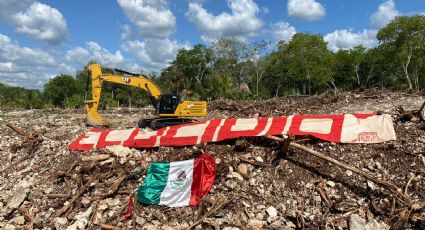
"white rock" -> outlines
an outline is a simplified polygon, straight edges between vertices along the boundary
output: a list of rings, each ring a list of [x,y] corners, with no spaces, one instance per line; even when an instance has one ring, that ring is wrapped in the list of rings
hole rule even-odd
[[[242,199],[242,204],[246,207],[248,208],[252,206],[246,202],[243,200]]]
[[[263,220],[264,219],[264,215],[261,213],[257,213],[255,216],[256,219],[259,220]]]
[[[64,228],[66,225],[68,221],[66,217],[58,217],[54,218],[54,224],[57,230],[58,229],[64,229]]]
[[[354,173],[350,170],[347,170],[346,173],[347,176],[350,176]]]
[[[29,187],[25,188],[20,185],[17,185],[13,190],[13,194],[11,198],[9,200],[7,204],[7,208],[8,207],[11,209],[15,209],[19,207],[26,198],[29,192]]]
[[[106,198],[108,199],[101,200],[98,205],[98,210],[103,211],[107,209],[108,209],[109,206],[113,203],[113,199],[111,198]]]
[[[391,228],[387,225],[382,223],[380,223],[374,219],[372,219],[372,220],[368,222],[365,226],[365,229],[368,230],[388,230]]]
[[[367,185],[370,189],[375,190],[377,190],[377,186],[372,182],[373,181],[367,180]]]
[[[249,185],[254,186],[256,185],[256,179],[254,178],[250,178],[249,181]]]
[[[333,188],[335,186],[335,182],[331,181],[327,181],[326,184],[331,187]]]
[[[7,224],[4,226],[4,230],[14,230],[17,228],[13,225],[11,224]]]
[[[263,221],[252,219],[254,220],[249,220],[247,226],[248,229],[262,229],[263,227],[266,223],[267,222]]]
[[[244,181],[244,179],[239,173],[235,172],[230,172],[227,177],[232,178],[236,178],[241,181]]]
[[[18,216],[14,218],[13,222],[18,225],[23,225],[25,222],[24,216]]]
[[[350,230],[365,230],[365,220],[361,218],[358,214],[352,214],[350,217],[349,226]]]
[[[266,211],[267,212],[269,216],[274,217],[276,217],[278,215],[278,211],[272,206],[271,206],[267,208]]]
[[[238,165],[238,172],[242,174],[248,174],[248,168],[247,164],[243,163],[242,163]]]
[[[124,157],[122,158],[131,157],[133,156],[133,153],[131,149],[127,147],[125,147],[121,145],[115,145],[111,146],[107,146],[106,149],[111,152],[115,155],[119,157]]]
[[[259,162],[264,162],[262,158],[260,156],[256,156],[258,157],[255,157],[255,160]]]
[[[73,218],[77,220],[72,225],[68,226],[67,230],[81,229],[86,229],[86,227],[89,221],[89,219],[93,209],[93,206],[90,207],[90,208],[83,212],[78,213],[78,214]]]
[[[224,230],[240,230],[240,228],[227,226],[222,229]]]
[[[280,228],[282,225],[282,221],[280,220],[276,220],[278,221],[274,221],[270,226],[272,228],[276,229],[280,229]]]
[[[288,221],[285,223],[286,227],[286,228],[293,229],[295,229],[296,225],[292,222],[290,221]]]

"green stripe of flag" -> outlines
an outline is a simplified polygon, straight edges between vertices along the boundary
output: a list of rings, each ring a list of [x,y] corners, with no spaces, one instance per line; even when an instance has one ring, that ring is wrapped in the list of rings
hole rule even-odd
[[[144,181],[143,185],[139,187],[138,192],[138,199],[141,203],[148,204],[159,204],[162,191],[163,191],[167,184],[168,176],[170,167],[170,163],[161,162],[157,163],[154,163],[149,166],[146,178]]]

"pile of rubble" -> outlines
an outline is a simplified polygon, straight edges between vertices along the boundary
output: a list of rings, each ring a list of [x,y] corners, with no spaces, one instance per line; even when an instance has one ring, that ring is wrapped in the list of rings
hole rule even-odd
[[[87,152],[72,152],[67,149],[68,144],[89,129],[84,123],[84,110],[28,110],[24,111],[0,111],[0,120],[4,125],[0,125],[0,191],[0,229],[189,229],[293,229],[297,228],[356,229],[425,228],[425,213],[423,207],[413,207],[403,206],[398,198],[390,191],[350,170],[341,168],[298,149],[291,148],[283,153],[281,142],[259,137],[230,140],[214,144],[174,148],[134,149],[118,146],[112,146]],[[416,111],[424,100],[421,96],[404,94],[367,92],[361,94],[349,93],[334,96],[290,97],[279,98],[252,103],[223,100],[209,103],[210,117],[265,117],[298,114],[316,114],[382,112],[392,114],[398,140],[380,144],[338,144],[325,142],[309,137],[299,137],[293,141],[374,176],[397,187],[398,191],[419,205],[425,200],[425,135],[425,124],[419,120]],[[124,215],[127,211],[129,196],[143,181],[149,162],[186,160],[199,156],[203,150],[216,158],[217,174],[213,187],[198,207],[173,208],[135,204],[133,218],[127,220]],[[140,117],[153,111],[142,110],[112,110],[103,112],[118,128],[134,127]]]

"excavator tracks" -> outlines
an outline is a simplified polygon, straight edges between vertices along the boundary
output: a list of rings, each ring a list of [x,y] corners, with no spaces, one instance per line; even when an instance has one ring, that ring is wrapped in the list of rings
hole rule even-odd
[[[155,130],[170,126],[183,124],[195,122],[198,121],[195,119],[187,118],[171,117],[169,118],[161,118],[143,119],[143,118],[138,121],[138,127],[141,128],[150,128],[154,130]]]

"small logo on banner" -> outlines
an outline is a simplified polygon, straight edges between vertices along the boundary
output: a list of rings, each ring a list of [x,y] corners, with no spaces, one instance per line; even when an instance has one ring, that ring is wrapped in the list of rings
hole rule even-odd
[[[170,181],[171,185],[171,188],[175,191],[177,191],[181,189],[185,184],[187,180],[187,176],[185,171],[184,170],[180,170],[177,174],[177,177],[174,179]]]
[[[350,142],[352,143],[375,143],[385,141],[378,137],[377,132],[361,132],[360,134],[359,132],[357,139],[356,139]]]

